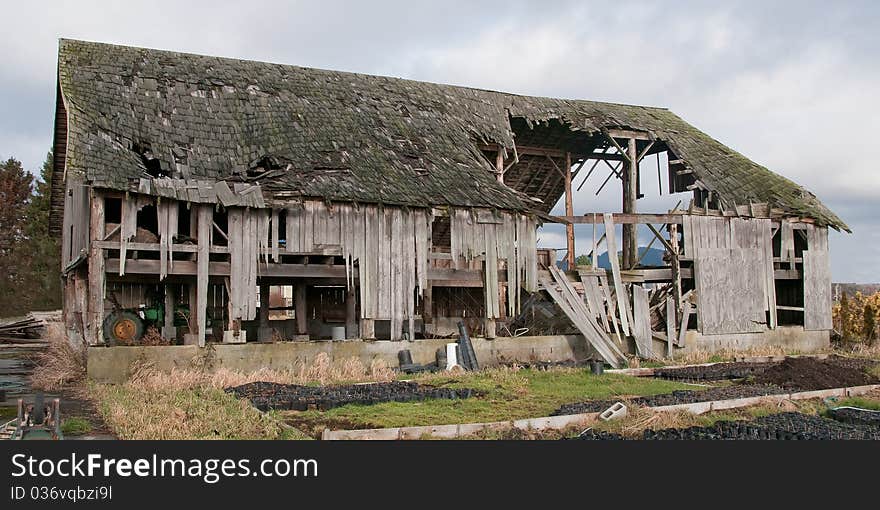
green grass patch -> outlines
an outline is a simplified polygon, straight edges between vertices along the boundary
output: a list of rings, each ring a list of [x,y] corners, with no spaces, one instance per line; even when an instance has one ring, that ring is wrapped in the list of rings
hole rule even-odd
[[[17,417],[17,407],[9,406],[0,407],[0,420],[5,421],[12,419]]]
[[[455,375],[439,374],[422,376],[415,379],[419,383],[455,388],[472,388],[482,392],[481,396],[458,400],[439,399],[420,402],[391,402],[372,405],[349,405],[323,411],[285,412],[285,416],[300,429],[316,435],[326,426],[333,428],[373,428],[501,421],[548,416],[562,404],[588,400],[659,394],[694,387],[671,381],[614,374],[593,375],[587,369],[558,369],[541,371],[533,370],[490,369],[481,372]]]
[[[92,430],[91,424],[85,419],[80,417],[72,417],[62,420],[61,431],[64,436],[75,436],[87,434]]]
[[[835,402],[834,407],[841,407],[846,406],[855,407],[872,410],[880,411],[880,401],[858,396],[854,396]]]

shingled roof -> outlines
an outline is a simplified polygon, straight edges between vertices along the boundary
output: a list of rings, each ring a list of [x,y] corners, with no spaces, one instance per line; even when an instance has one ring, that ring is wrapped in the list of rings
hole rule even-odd
[[[559,120],[570,129],[592,137],[608,127],[645,130],[675,153],[704,185],[730,204],[766,203],[790,215],[814,218],[818,223],[844,229],[848,227],[810,192],[748,159],[705,134],[666,109],[575,100],[534,97],[393,78],[62,39],[59,48],[58,76],[61,104],[66,111],[66,158],[61,158],[69,175],[77,174],[96,187],[136,191],[149,169],[192,180],[247,180],[260,183],[268,198],[275,193],[332,200],[419,206],[444,205],[524,210],[530,207],[523,194],[495,181],[491,166],[478,147],[494,142],[512,150],[515,138],[510,119],[520,117],[531,123]],[[261,176],[248,175],[254,167],[269,169]]]

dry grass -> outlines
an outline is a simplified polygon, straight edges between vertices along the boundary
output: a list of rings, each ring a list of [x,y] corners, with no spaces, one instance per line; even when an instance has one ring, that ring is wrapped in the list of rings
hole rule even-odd
[[[239,400],[221,389],[196,387],[183,389],[156,389],[142,386],[137,382],[130,382],[123,385],[90,385],[90,391],[105,422],[120,439],[152,439],[169,440],[192,439],[279,439],[291,437],[291,431],[271,414],[262,414],[245,401]]]
[[[786,351],[784,348],[776,346],[762,346],[736,350],[732,349],[724,349],[712,352],[701,350],[689,352],[683,355],[675,356],[672,361],[676,364],[698,364],[728,361],[732,361],[737,358],[744,357],[756,357],[779,356],[801,354],[796,351]]]
[[[298,439],[306,436],[288,426],[273,413],[260,413],[245,400],[240,400],[225,392],[226,388],[259,381],[287,384],[334,383],[366,381],[389,381],[396,374],[381,361],[375,359],[368,368],[356,358],[347,359],[337,364],[331,363],[329,356],[322,353],[317,356],[312,364],[301,363],[290,370],[261,369],[250,373],[244,373],[223,368],[212,370],[199,365],[186,369],[173,369],[169,372],[158,371],[152,363],[138,362],[131,367],[131,378],[122,385],[92,384],[88,387],[90,395],[108,426],[122,439]]]
[[[816,414],[826,408],[820,399],[798,401],[784,400],[780,402],[761,404],[748,407],[718,411],[697,415],[684,411],[655,411],[649,408],[637,406],[627,403],[628,412],[625,418],[606,422],[598,421],[591,426],[595,429],[620,434],[626,437],[640,438],[645,430],[660,430],[672,428],[680,429],[698,426],[703,427],[711,425],[718,421],[749,420],[758,417],[776,413],[793,411],[808,414]]]
[[[880,342],[875,342],[874,345],[868,345],[867,343],[849,343],[836,346],[835,352],[841,355],[875,359],[880,359]]]
[[[159,331],[156,327],[151,325],[146,330],[142,338],[138,341],[138,345],[155,346],[170,345],[170,341],[162,337]]]
[[[174,368],[169,372],[158,371],[152,363],[136,362],[130,369],[131,374],[128,384],[134,384],[147,391],[166,390],[177,390],[195,388],[215,388],[222,389],[259,381],[286,384],[310,384],[314,383],[327,384],[361,382],[386,382],[394,379],[397,374],[382,361],[375,358],[367,368],[358,358],[348,358],[339,363],[332,363],[329,356],[324,353],[319,353],[312,364],[299,362],[290,370],[278,370],[262,368],[252,372],[245,373],[224,368],[213,370],[198,365],[187,369]]]
[[[64,332],[63,324],[59,322],[48,322],[46,328],[46,339],[49,345],[44,352],[34,355],[35,367],[31,377],[31,383],[34,388],[46,391],[56,391],[64,387],[74,385],[84,380],[86,372],[87,348],[83,345],[73,345],[67,338]]]

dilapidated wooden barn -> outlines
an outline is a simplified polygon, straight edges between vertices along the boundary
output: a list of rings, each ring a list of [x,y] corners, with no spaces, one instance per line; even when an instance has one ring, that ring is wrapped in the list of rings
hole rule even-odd
[[[600,356],[616,366],[626,351],[657,358],[680,348],[715,348],[768,342],[799,335],[827,344],[831,304],[827,228],[848,228],[810,192],[727,148],[666,109],[526,96],[390,78],[62,39],[59,48],[52,225],[63,241],[64,316],[69,332],[94,345],[137,343],[146,335],[173,343],[231,343],[340,338],[416,340],[453,334],[459,321],[486,338],[520,335],[513,327],[540,294]],[[623,210],[614,213],[573,210],[573,179],[606,167],[622,186]],[[662,154],[667,193],[692,193],[691,203],[650,215],[636,212],[642,191],[640,161]],[[567,225],[566,271],[558,269],[555,250],[537,248],[536,230],[548,221]],[[640,265],[637,229],[649,229],[667,252],[663,268]],[[592,228],[591,266],[575,266],[574,228]],[[596,256],[602,250],[617,253],[610,271],[597,269]],[[565,215],[549,215],[558,201],[565,200]]]

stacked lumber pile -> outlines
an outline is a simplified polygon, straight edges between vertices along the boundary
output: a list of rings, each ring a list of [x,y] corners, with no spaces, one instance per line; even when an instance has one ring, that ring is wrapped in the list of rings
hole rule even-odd
[[[0,343],[12,343],[19,344],[40,343],[34,341],[42,339],[45,334],[47,322],[59,322],[61,319],[61,311],[53,311],[51,312],[32,312],[22,318],[16,318],[3,321],[0,321]]]

